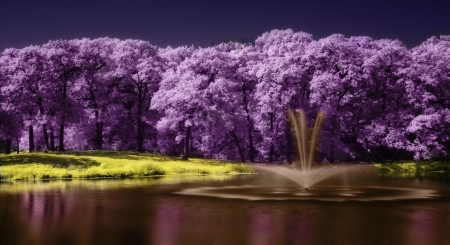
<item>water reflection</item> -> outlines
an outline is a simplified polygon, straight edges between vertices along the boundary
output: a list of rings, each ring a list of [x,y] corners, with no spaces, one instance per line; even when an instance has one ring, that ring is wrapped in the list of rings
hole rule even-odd
[[[405,243],[412,244],[449,244],[449,243],[439,239],[443,234],[448,233],[448,227],[450,223],[448,217],[442,214],[447,213],[449,209],[448,204],[442,204],[440,205],[435,205],[431,206],[427,205],[422,205],[418,206],[414,209],[405,209],[404,211],[409,214],[409,220],[408,229],[405,235]]]
[[[25,193],[21,194],[22,198],[22,210],[23,217],[30,225],[32,232],[36,235],[40,233],[43,226],[47,224],[54,225],[59,225],[70,210],[67,209],[71,206],[66,204],[66,202],[72,202],[70,196],[62,196],[61,193],[54,192],[52,193],[37,194],[33,193]],[[56,222],[52,222],[55,220]]]
[[[434,227],[434,223],[435,219],[434,218],[429,210],[424,210],[422,209],[412,213],[410,219],[410,227],[407,242],[409,244],[436,244],[436,241],[434,241],[434,230],[438,227]]]
[[[260,213],[256,211],[251,211],[250,218],[249,231],[250,239],[249,244],[254,245],[260,245],[273,244],[276,240],[275,236],[278,230],[276,226],[281,224],[275,221],[274,218],[270,213]]]
[[[175,184],[189,182],[221,181],[231,180],[237,176],[229,175],[179,175],[177,176],[165,176],[130,179],[113,179],[81,180],[65,180],[43,181],[0,181],[0,193],[16,193],[31,192],[57,191],[64,192],[68,189],[89,189],[102,190],[113,189],[132,188],[166,184]]]
[[[436,191],[427,189],[374,186],[353,186],[349,187],[333,186],[323,186],[311,188],[309,190],[299,189],[298,186],[286,186],[281,189],[278,186],[248,185],[242,186],[231,186],[209,187],[187,188],[177,192],[175,194],[211,197],[229,199],[242,199],[251,201],[260,200],[312,200],[337,202],[352,201],[362,201],[366,202],[375,201],[391,201],[400,200],[423,199],[429,199],[439,196]]]
[[[167,199],[163,199],[156,204],[156,207],[154,220],[151,224],[151,233],[154,234],[153,241],[154,244],[168,244],[166,245],[176,244],[179,238],[178,235],[180,233],[179,226],[181,217],[180,216],[182,211],[173,200]]]
[[[220,182],[202,182],[198,180],[173,182],[169,185],[160,185],[153,182],[139,182],[133,187],[130,182],[125,181],[123,189],[118,182],[106,183],[99,181],[93,183],[67,182],[63,187],[57,188],[27,187],[25,192],[0,191],[0,244],[253,244],[444,244],[450,241],[450,201],[448,189],[436,189],[441,195],[432,199],[394,201],[354,202],[330,202],[303,200],[291,200],[251,201],[179,195],[173,193],[186,189],[197,189],[201,187],[218,188],[226,186],[258,186],[261,179],[243,179]],[[408,188],[433,189],[431,185],[411,181]],[[277,192],[290,192],[289,186],[271,188]],[[237,191],[229,188],[230,192]]]
[[[315,233],[316,224],[314,218],[308,215],[304,215],[294,214],[290,211],[286,209],[278,210],[267,210],[268,206],[265,207],[248,210],[250,219],[248,226],[249,238],[248,244],[313,244],[313,237]]]

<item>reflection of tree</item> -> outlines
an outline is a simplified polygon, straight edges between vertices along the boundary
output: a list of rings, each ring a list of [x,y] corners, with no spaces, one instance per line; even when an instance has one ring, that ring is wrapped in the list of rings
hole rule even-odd
[[[55,221],[60,221],[64,219],[68,208],[66,204],[67,201],[61,193],[56,194],[54,193],[49,194],[49,193],[38,194],[34,193],[26,193],[22,195],[22,213],[25,219],[30,225],[32,232],[36,235],[42,232],[45,226],[47,230],[50,227],[54,227],[59,224]]]
[[[181,210],[177,207],[176,203],[170,200],[164,199],[158,203],[156,207],[154,220],[152,223],[152,231],[153,235],[152,237],[153,241],[149,243],[156,244],[179,244],[178,242],[180,230],[180,220]]]
[[[99,195],[99,192],[89,192],[66,190],[62,191],[52,190],[40,192],[28,192],[21,195],[21,208],[19,211],[24,221],[24,225],[17,226],[36,244],[60,244],[62,240],[65,243],[69,241],[74,244],[84,244],[88,243],[99,244],[123,244],[130,240],[134,244],[144,244],[147,236],[145,221],[146,217],[141,215],[149,207],[138,200],[129,199],[125,202],[115,200],[113,195],[105,199],[111,202],[106,203],[102,195],[92,198],[91,194]],[[128,214],[130,211],[132,215],[121,218],[123,213]],[[31,242],[26,242],[23,244],[31,244]],[[109,214],[116,212],[116,215]],[[24,230],[22,226],[26,226]]]
[[[259,245],[268,244],[315,244],[317,241],[313,239],[318,235],[314,232],[315,228],[315,220],[309,217],[301,216],[301,217],[293,215],[290,211],[286,210],[270,211],[265,211],[265,206],[260,208],[252,209],[249,213],[248,236],[248,244],[255,244]]]
[[[404,235],[407,239],[405,244],[437,244],[442,241],[437,240],[436,231],[438,231],[438,224],[436,224],[437,218],[435,211],[438,211],[436,210],[422,209],[415,212],[412,212],[409,217],[410,219],[410,226],[408,231],[407,229],[408,235]]]

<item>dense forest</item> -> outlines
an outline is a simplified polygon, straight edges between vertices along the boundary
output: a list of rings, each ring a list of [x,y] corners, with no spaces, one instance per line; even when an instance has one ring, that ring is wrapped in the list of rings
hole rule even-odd
[[[184,159],[190,155],[246,161],[292,161],[294,149],[286,114],[288,108],[305,110],[311,126],[319,110],[326,111],[326,119],[321,136],[321,143],[317,161],[377,161],[387,159],[448,159],[450,155],[450,36],[431,37],[416,48],[408,49],[398,40],[375,40],[369,37],[347,37],[337,34],[316,41],[310,34],[288,30],[271,30],[263,34],[252,43],[230,42],[204,48],[187,47],[161,48],[140,40],[122,40],[110,38],[63,40],[50,41],[42,46],[31,46],[20,49],[11,48],[3,51],[0,58],[0,148],[6,153],[18,148],[30,151],[99,150],[131,150],[183,155]]]

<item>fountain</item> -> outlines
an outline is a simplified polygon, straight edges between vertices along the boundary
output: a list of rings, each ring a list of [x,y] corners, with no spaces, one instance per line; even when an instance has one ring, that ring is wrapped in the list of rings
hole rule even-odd
[[[320,111],[317,116],[313,128],[308,129],[307,125],[305,112],[302,110],[295,112],[291,109],[287,109],[287,118],[290,124],[290,125],[297,151],[297,159],[292,165],[284,166],[272,166],[268,167],[262,166],[255,166],[256,169],[271,171],[283,176],[295,182],[304,188],[304,190],[308,190],[313,185],[335,174],[339,173],[338,169],[332,166],[314,166],[313,168],[316,153],[319,143],[320,132],[325,119],[325,112]]]
[[[423,190],[414,188],[394,187],[388,187],[380,183],[373,186],[373,172],[371,166],[351,165],[322,165],[315,163],[315,155],[319,146],[320,133],[325,117],[325,112],[319,112],[311,130],[307,127],[305,111],[295,112],[290,108],[287,112],[287,116],[295,142],[297,158],[292,165],[256,165],[252,166],[259,172],[272,172],[284,177],[296,183],[295,185],[279,185],[268,179],[269,175],[263,176],[259,179],[265,184],[248,184],[252,181],[246,181],[232,185],[216,187],[205,187],[191,188],[180,190],[176,194],[236,199],[255,200],[308,200],[331,201],[379,201],[432,198],[438,196],[434,190]],[[340,175],[345,178],[349,176],[358,177],[359,184],[355,183],[350,184],[336,181],[331,185],[322,184],[316,188],[317,183],[334,176]]]

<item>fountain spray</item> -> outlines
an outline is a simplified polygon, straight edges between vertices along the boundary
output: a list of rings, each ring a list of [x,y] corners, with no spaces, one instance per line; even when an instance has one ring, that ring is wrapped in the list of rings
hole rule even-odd
[[[303,183],[305,190],[307,190],[311,184],[315,183],[314,176],[309,175],[312,166],[313,166],[318,146],[319,141],[320,133],[322,127],[326,116],[324,111],[320,111],[317,116],[313,128],[309,129],[308,130],[305,113],[302,109],[295,113],[290,107],[287,111],[287,118],[290,125],[297,151],[297,159],[294,163],[294,167],[302,172],[304,176]]]

